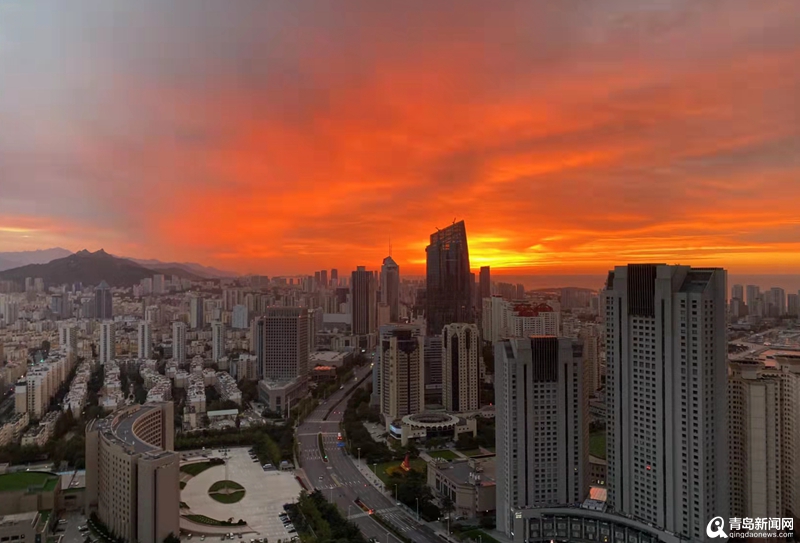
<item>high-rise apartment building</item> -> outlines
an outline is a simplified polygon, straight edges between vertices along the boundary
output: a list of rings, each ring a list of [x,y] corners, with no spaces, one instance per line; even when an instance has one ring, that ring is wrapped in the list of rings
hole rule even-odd
[[[225,288],[222,293],[223,309],[227,311],[232,311],[235,306],[242,304],[243,296],[242,290],[238,288]]]
[[[328,277],[328,271],[326,270],[320,270],[320,285],[326,288],[329,286]]]
[[[338,277],[338,270],[336,269],[331,269],[330,278],[330,282],[331,286],[335,288],[335,287],[339,286]]]
[[[730,516],[742,518],[800,517],[800,419],[800,355],[777,356],[773,367],[766,368],[760,360],[739,360],[731,363],[731,373],[728,380],[728,408],[729,418],[728,433],[730,457]]]
[[[381,394],[380,407],[387,429],[395,421],[407,415],[419,413],[424,410],[424,338],[419,327],[414,325],[391,324],[381,328],[378,348],[380,359],[379,387]]]
[[[129,542],[150,543],[161,543],[170,535],[179,535],[180,479],[180,455],[174,451],[174,407],[172,402],[130,406],[103,419],[94,419],[86,426],[86,514],[96,513],[100,521],[113,533]]]
[[[754,307],[760,296],[760,290],[759,286],[755,285],[746,285],[746,304],[751,314]]]
[[[443,404],[443,341],[441,335],[426,335],[424,341],[424,368],[425,404]]]
[[[376,331],[376,313],[377,307],[375,277],[372,271],[367,271],[364,266],[358,266],[356,271],[352,271],[350,290],[351,288],[352,326],[353,334],[362,336],[372,333]]]
[[[491,297],[491,281],[490,266],[484,266],[480,268],[479,277],[479,284],[480,298],[482,299]]]
[[[729,519],[726,396],[727,383],[725,306],[726,302],[726,273],[724,269],[652,264],[619,266],[609,273],[605,293],[606,321],[607,490],[607,504],[610,509],[694,541],[705,540],[707,522],[716,516]]]
[[[264,336],[260,345],[264,353],[259,359],[264,361],[264,367],[263,374],[266,379],[276,381],[287,381],[306,376],[308,372],[309,356],[309,317],[307,308],[289,307],[272,307],[267,309],[263,319],[263,330]]]
[[[387,304],[389,308],[389,322],[394,323],[399,322],[399,300],[400,280],[399,265],[389,256],[384,259],[381,269],[380,280],[381,302]]]
[[[198,296],[192,296],[190,300],[190,311],[189,324],[192,329],[198,329],[203,328],[205,324],[204,307],[204,299]]]
[[[68,323],[63,323],[59,325],[59,346],[69,355],[76,355],[78,350],[78,326],[75,324],[70,322]]]
[[[179,321],[172,322],[172,358],[180,364],[186,363],[186,336],[187,328],[186,323]]]
[[[731,288],[731,299],[735,298],[744,301],[744,286],[740,284],[734,284]]]
[[[152,294],[158,295],[166,293],[166,285],[165,276],[162,274],[155,274],[152,279]]]
[[[138,357],[142,359],[149,359],[153,358],[152,326],[148,321],[140,321],[138,324],[138,328],[137,349]]]
[[[800,293],[792,293],[787,295],[787,314],[793,317],[797,317],[800,316]]]
[[[447,411],[456,412],[468,412],[477,411],[480,407],[480,361],[481,357],[479,331],[476,324],[454,323],[445,326],[442,332],[442,389],[443,405]]]
[[[474,321],[472,302],[473,279],[471,275],[466,230],[464,221],[460,221],[430,235],[430,243],[426,250],[427,267],[426,272],[426,317],[428,334],[439,334],[446,324],[457,322],[470,323]]]
[[[225,325],[219,321],[212,322],[212,361],[217,362],[225,356]]]
[[[113,311],[112,294],[110,286],[105,281],[101,281],[100,285],[94,289],[94,302],[95,312],[94,317],[99,320],[109,320],[113,319]]]
[[[770,312],[770,316],[780,317],[786,314],[786,295],[784,289],[777,287],[772,287],[769,292],[769,299],[773,307]]]
[[[115,323],[111,321],[106,321],[101,323],[100,330],[99,353],[99,360],[100,364],[105,364],[115,359],[116,355],[116,330]]]
[[[514,338],[498,342],[495,346],[495,383],[497,452],[496,491],[497,527],[509,536],[513,528],[512,508],[520,509],[581,503],[588,495],[590,482],[588,450],[589,443],[588,376],[583,362],[581,344],[573,339],[548,336],[533,336],[529,338]]]
[[[233,329],[244,329],[248,328],[249,324],[248,318],[249,314],[248,307],[244,305],[234,305],[232,313],[232,321],[231,321]]]

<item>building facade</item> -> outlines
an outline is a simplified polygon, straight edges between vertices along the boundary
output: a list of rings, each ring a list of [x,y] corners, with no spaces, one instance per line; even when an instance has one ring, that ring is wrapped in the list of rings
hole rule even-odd
[[[472,323],[474,319],[474,312],[472,296],[473,281],[471,274],[466,230],[464,220],[440,230],[430,236],[430,243],[426,249],[426,317],[428,334],[439,334],[445,325],[456,322]]]
[[[580,503],[588,496],[590,482],[589,459],[589,431],[588,394],[589,380],[583,360],[581,344],[571,339],[551,336],[533,336],[506,340],[495,344],[495,384],[497,447],[497,525],[499,530],[510,536],[513,529],[512,508],[529,508]]]
[[[729,518],[729,492],[726,403],[727,361],[725,311],[726,299],[726,271],[716,268],[696,268],[658,264],[638,264],[618,267],[609,273],[605,291],[607,442],[608,480],[608,508],[694,541],[705,540],[708,520],[718,516]]]
[[[475,324],[453,323],[445,326],[442,332],[442,395],[444,408],[451,412],[468,412],[477,411],[480,406],[480,362],[481,354],[479,332],[478,328]]]
[[[293,307],[272,307],[267,309],[263,319],[263,330],[264,336],[260,344],[264,354],[258,358],[264,361],[264,367],[263,374],[265,379],[273,381],[288,381],[308,375],[309,345],[309,319],[308,312],[305,308]]]
[[[110,321],[101,322],[100,330],[99,353],[99,360],[101,364],[105,364],[116,357],[116,327],[114,322]]]
[[[379,345],[380,361],[379,387],[381,394],[380,407],[387,429],[392,422],[405,416],[422,412],[424,408],[424,338],[419,327],[412,325],[403,325],[393,324],[381,328]]]
[[[361,336],[370,334],[375,332],[376,328],[376,313],[377,307],[375,277],[372,271],[367,271],[364,266],[358,266],[356,271],[352,271],[351,283],[350,287],[351,291],[352,317],[352,329],[354,334]]]
[[[137,351],[137,356],[142,359],[149,359],[153,358],[152,326],[150,322],[144,321],[138,322]]]
[[[121,410],[104,419],[95,419],[86,426],[86,496],[87,514],[94,512],[112,532],[129,542],[148,543],[161,543],[168,535],[179,535],[179,508],[180,500],[179,471],[180,455],[174,452],[174,408],[172,402],[138,405]]]
[[[383,260],[381,269],[380,280],[381,302],[387,304],[389,309],[389,323],[394,323],[399,322],[400,313],[399,312],[400,278],[399,265],[389,256]]]

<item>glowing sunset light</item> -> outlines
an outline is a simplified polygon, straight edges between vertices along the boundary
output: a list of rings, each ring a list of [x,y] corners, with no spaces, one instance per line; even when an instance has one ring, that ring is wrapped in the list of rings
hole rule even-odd
[[[0,104],[0,252],[61,246],[74,251],[86,248],[129,257],[198,262],[243,273],[298,274],[321,268],[377,269],[390,248],[403,274],[422,274],[429,235],[456,219],[465,221],[472,269],[487,265],[499,274],[603,273],[616,264],[653,260],[728,267],[734,273],[795,273],[800,262],[800,102],[800,3],[777,0],[764,10],[744,2],[673,3],[661,10],[637,1],[487,4],[443,1],[424,7],[401,2],[350,2],[346,11],[324,3],[246,4],[144,2],[112,4],[102,11],[83,1],[66,4],[0,3],[0,74],[4,75]]]

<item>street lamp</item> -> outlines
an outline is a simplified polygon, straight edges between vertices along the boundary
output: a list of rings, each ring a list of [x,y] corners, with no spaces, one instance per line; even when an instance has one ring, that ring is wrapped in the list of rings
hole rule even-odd
[[[360,447],[356,450],[358,450],[358,462],[360,465],[360,453],[361,449]]]
[[[417,496],[416,501],[417,518],[417,522],[419,522],[419,499]]]
[[[398,488],[397,490],[398,485],[396,484],[394,485],[395,491],[395,498],[396,506],[399,502],[398,501]]]

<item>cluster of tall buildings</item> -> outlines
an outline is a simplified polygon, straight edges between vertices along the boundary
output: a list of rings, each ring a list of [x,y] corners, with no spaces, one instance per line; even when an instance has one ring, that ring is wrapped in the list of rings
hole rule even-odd
[[[749,317],[753,319],[768,318],[775,318],[787,316],[797,318],[800,314],[800,292],[787,294],[783,288],[773,287],[762,292],[758,285],[748,285],[734,284],[731,288],[731,294],[729,303],[731,315],[736,318]]]

